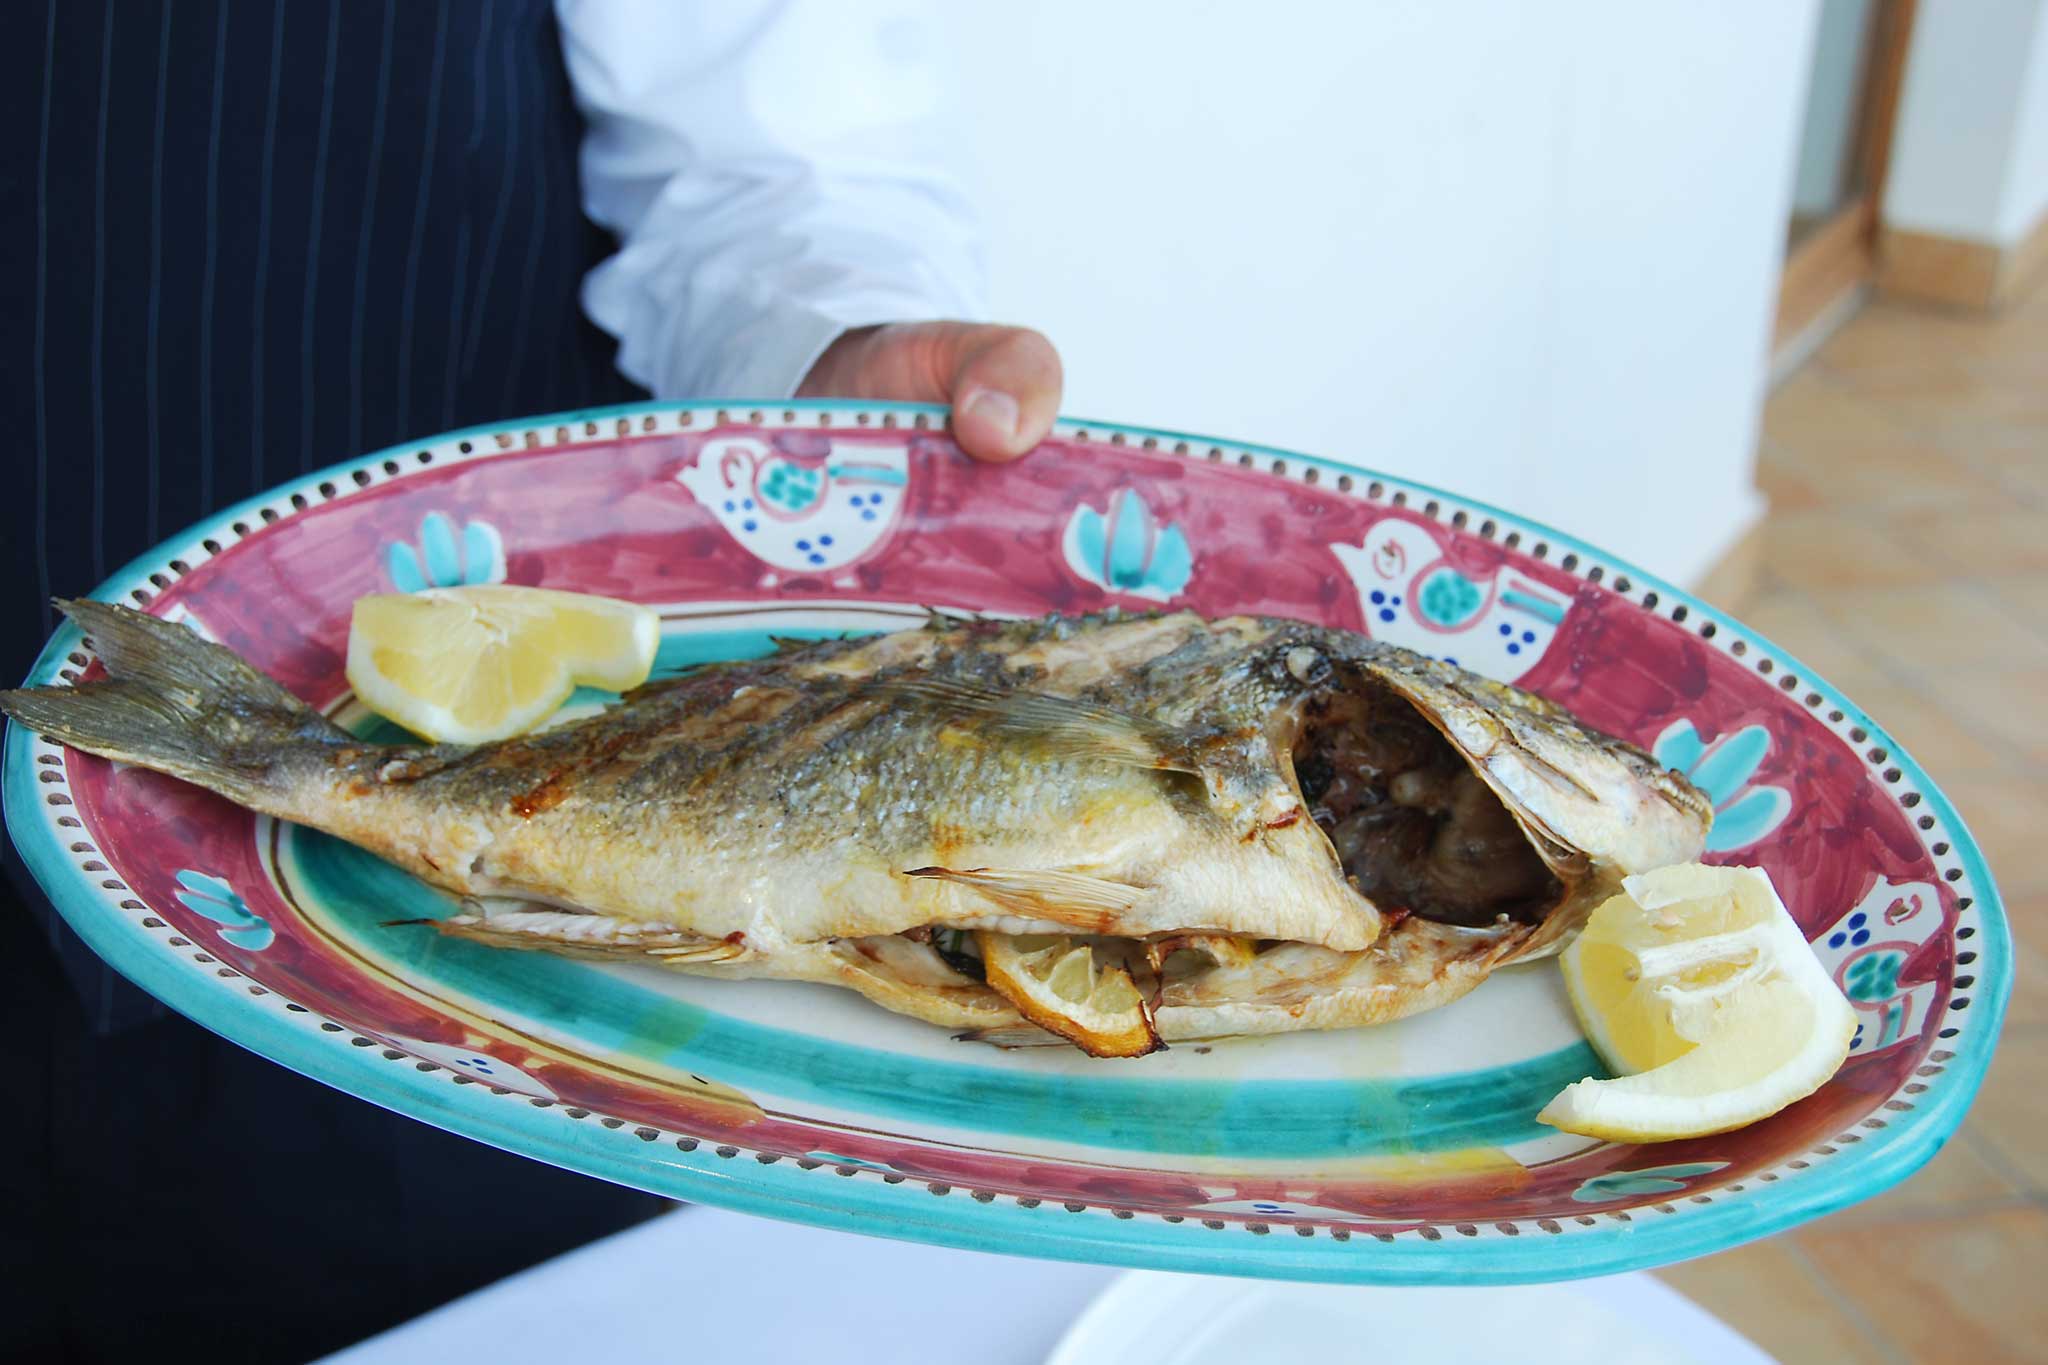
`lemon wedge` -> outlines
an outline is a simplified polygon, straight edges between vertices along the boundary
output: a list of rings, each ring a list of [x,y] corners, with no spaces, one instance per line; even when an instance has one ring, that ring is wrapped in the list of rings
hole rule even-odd
[[[1097,1057],[1139,1057],[1163,1047],[1143,998],[1128,971],[1118,965],[1097,966],[1093,948],[1059,935],[1006,935],[983,930],[976,933],[988,983],[1030,1021],[1068,1040]]]
[[[642,684],[649,675],[659,641],[659,617],[646,607],[613,599],[530,587],[486,585],[364,597],[354,604],[345,674],[360,699],[376,712],[433,741],[474,745],[526,732],[551,715],[579,684],[622,691]]]
[[[1763,870],[1683,865],[1627,878],[1623,892],[1596,909],[1578,939],[1560,956],[1566,987],[1588,1039],[1618,1078],[1570,1084],[1539,1113],[1538,1120],[1572,1133],[1620,1142],[1651,1142],[1708,1135],[1755,1123],[1821,1088],[1846,1059],[1855,1024],[1853,1009],[1819,963]]]

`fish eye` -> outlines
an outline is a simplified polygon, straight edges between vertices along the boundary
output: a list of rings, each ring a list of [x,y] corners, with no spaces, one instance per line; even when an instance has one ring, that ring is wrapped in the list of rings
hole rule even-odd
[[[1331,669],[1329,662],[1319,650],[1309,645],[1294,645],[1287,650],[1284,659],[1286,670],[1296,681],[1305,684],[1318,684],[1329,676]]]

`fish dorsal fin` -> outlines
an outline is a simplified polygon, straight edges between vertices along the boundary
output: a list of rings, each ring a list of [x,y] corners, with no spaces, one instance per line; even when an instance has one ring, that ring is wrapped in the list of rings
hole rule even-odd
[[[1089,758],[1143,768],[1201,775],[1202,769],[1193,755],[1193,736],[1190,732],[1088,701],[1027,690],[1001,691],[972,684],[928,679],[893,681],[877,689],[880,695],[922,705],[960,718],[978,721],[995,733],[1035,741],[1058,757]]]
[[[1106,933],[1123,917],[1129,915],[1147,893],[1147,889],[1085,874],[1058,870],[954,869],[933,866],[907,870],[906,876],[941,880],[968,888],[1019,917],[1049,921],[1090,933]]]

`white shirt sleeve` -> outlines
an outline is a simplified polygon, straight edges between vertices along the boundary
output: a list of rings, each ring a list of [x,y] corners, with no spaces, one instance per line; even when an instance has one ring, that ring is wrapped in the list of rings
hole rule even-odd
[[[942,113],[934,30],[918,0],[555,0],[566,64],[589,129],[581,153],[584,206],[591,219],[617,233],[622,248],[586,277],[582,303],[593,321],[620,340],[619,369],[660,397],[781,398],[790,394],[822,351],[846,329],[893,321],[984,316],[981,247],[965,197],[947,176],[949,124]]]

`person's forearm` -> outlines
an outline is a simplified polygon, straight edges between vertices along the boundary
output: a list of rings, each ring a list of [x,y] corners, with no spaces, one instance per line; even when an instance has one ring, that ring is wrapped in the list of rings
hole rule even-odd
[[[584,299],[596,322],[621,340],[620,367],[661,396],[788,396],[831,341],[847,329],[916,319],[981,317],[983,280],[971,207],[944,172],[937,76],[923,4],[897,0],[784,0],[558,0],[565,59],[589,127],[582,157],[585,207],[595,221],[619,235],[621,249],[589,276]]]
[[[583,151],[584,202],[592,218],[620,235],[620,250],[587,278],[583,302],[595,321],[620,340],[619,368],[658,395],[768,399],[794,394],[955,402],[955,432],[970,453],[996,459],[1023,452],[1048,431],[1059,401],[1060,365],[1049,343],[1035,332],[967,323],[982,314],[979,247],[966,200],[943,174],[934,65],[920,3],[689,3],[685,0],[557,0],[565,58],[590,130]]]

